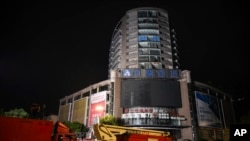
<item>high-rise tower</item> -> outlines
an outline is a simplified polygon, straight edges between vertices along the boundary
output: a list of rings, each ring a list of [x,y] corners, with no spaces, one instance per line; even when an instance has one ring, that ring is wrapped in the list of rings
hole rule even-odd
[[[159,8],[149,7],[142,7],[128,10],[118,23],[113,32],[109,58],[109,66],[110,76],[114,79],[114,75],[110,73],[115,71],[120,81],[115,81],[116,87],[120,90],[119,94],[114,92],[114,105],[114,109],[119,109],[116,107],[120,107],[123,109],[122,116],[127,126],[168,126],[175,125],[183,118],[176,118],[176,123],[170,123],[167,121],[161,121],[156,118],[166,119],[169,118],[176,113],[176,109],[182,107],[180,89],[180,84],[178,81],[180,73],[179,68],[178,53],[175,34],[174,30],[170,28],[169,20],[167,11]]]
[[[137,8],[127,11],[115,28],[114,32],[113,32],[109,58],[109,70],[114,70],[124,68],[154,69],[178,69],[179,67],[177,50],[175,34],[174,30],[170,29],[168,16],[167,11],[159,8],[145,7],[141,8]]]

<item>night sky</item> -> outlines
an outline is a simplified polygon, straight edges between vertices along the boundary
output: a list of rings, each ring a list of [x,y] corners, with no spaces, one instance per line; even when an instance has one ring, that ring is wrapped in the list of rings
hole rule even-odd
[[[152,7],[158,7],[167,10],[169,14],[170,22],[171,27],[175,29],[177,38],[177,44],[179,45],[181,70],[191,70],[192,80],[208,84],[224,91],[230,94],[236,99],[244,97],[244,101],[237,101],[234,105],[238,108],[243,108],[250,105],[249,98],[249,88],[250,84],[249,71],[249,57],[248,53],[249,41],[249,19],[248,11],[244,3],[200,2],[172,2],[155,0],[152,2],[148,0],[144,1],[137,1],[128,4],[127,1],[86,4],[82,2],[34,2],[24,3],[21,1],[15,2],[9,1],[1,3],[0,74],[0,108],[4,108],[6,111],[13,108],[24,108],[29,112],[32,103],[46,104],[46,114],[57,114],[58,111],[59,99],[78,91],[92,84],[108,79],[108,57],[112,33],[116,25],[128,9],[147,6]],[[246,109],[235,112],[242,114],[247,113]]]

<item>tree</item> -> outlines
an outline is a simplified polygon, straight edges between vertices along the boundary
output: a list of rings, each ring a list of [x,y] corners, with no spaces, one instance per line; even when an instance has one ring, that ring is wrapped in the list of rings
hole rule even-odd
[[[79,122],[76,121],[72,122],[68,121],[64,121],[63,124],[65,124],[71,131],[76,132],[87,132],[88,131],[88,127],[87,127],[83,124]]]
[[[116,125],[122,125],[123,123],[121,119],[119,118],[117,118],[110,114],[108,114],[102,118],[100,118],[100,122],[101,124]]]
[[[18,109],[17,108],[13,109],[9,110],[11,111],[5,112],[4,111],[4,115],[7,116],[16,117],[25,118],[29,117],[29,115],[24,109],[20,108]]]
[[[18,111],[19,115],[18,113],[19,117],[24,117],[22,118],[26,117],[29,117],[29,114],[23,109],[18,109]]]

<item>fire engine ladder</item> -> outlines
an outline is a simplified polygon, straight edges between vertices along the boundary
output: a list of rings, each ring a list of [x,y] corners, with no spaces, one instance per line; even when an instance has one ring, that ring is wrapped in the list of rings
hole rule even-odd
[[[94,124],[93,129],[94,129],[94,133],[98,140],[107,141],[116,141],[116,135],[121,135],[126,133],[131,134],[131,133],[136,134],[146,135],[159,136],[165,137],[170,136],[170,132],[161,131],[155,130],[151,130],[139,128],[128,127],[118,126],[111,125],[99,124]]]

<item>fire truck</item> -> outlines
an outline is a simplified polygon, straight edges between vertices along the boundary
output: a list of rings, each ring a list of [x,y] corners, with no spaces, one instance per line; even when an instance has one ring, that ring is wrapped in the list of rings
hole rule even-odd
[[[58,121],[54,126],[52,121],[35,119],[23,118],[12,117],[8,117],[0,116],[0,141],[77,141],[76,134],[70,131],[70,129],[65,125],[61,122]]]
[[[94,133],[93,133],[97,140],[104,141],[171,141],[173,140],[170,134],[170,132],[166,131],[153,130],[138,128],[128,127],[111,125],[99,124],[95,124],[94,123],[93,128]]]

